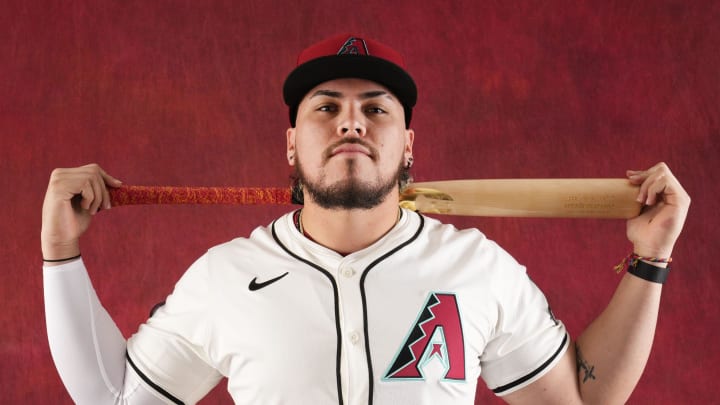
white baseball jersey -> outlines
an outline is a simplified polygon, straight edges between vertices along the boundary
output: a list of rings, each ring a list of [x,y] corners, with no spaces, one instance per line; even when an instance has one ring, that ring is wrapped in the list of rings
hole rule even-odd
[[[161,309],[127,342],[127,360],[142,379],[171,403],[195,403],[224,376],[228,378],[228,389],[236,404],[473,404],[478,376],[500,396],[529,384],[552,368],[570,344],[564,326],[553,317],[545,298],[516,260],[477,230],[461,230],[409,211],[404,210],[398,223],[388,234],[366,249],[344,256],[315,243],[298,232],[290,212],[267,227],[256,229],[249,238],[241,238],[213,248],[191,266]]]

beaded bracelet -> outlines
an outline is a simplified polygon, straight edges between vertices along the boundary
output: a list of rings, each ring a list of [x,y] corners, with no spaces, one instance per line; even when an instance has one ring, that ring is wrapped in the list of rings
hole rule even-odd
[[[632,274],[647,281],[664,284],[670,271],[670,267],[661,267],[655,266],[646,262],[657,263],[664,263],[668,264],[672,262],[672,258],[643,257],[631,252],[621,263],[614,267],[616,273],[620,273],[623,269],[627,269],[628,273]]]
[[[43,258],[43,261],[46,262],[52,263],[55,262],[62,262],[77,259],[81,257],[81,254],[78,254],[78,255],[71,257],[60,259],[47,259]]]

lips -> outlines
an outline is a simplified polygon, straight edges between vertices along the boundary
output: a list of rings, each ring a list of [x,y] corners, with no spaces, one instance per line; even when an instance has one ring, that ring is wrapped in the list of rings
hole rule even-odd
[[[354,143],[346,143],[332,149],[330,156],[335,156],[341,154],[354,154],[358,153],[363,154],[370,156],[371,154],[370,150],[362,145]]]
[[[323,159],[326,161],[336,156],[343,155],[350,157],[358,154],[367,156],[374,161],[378,155],[378,151],[372,146],[360,139],[354,138],[346,139],[329,146],[323,153]]]

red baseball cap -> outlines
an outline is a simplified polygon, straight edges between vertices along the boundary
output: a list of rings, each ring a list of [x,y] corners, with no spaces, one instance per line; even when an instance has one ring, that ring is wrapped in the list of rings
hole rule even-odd
[[[351,34],[341,34],[321,41],[308,47],[299,54],[296,67],[286,78],[283,88],[284,101],[290,108],[290,124],[295,127],[298,106],[309,90],[326,81],[342,78],[357,78],[370,80],[386,87],[398,98],[404,109],[406,127],[409,127],[412,110],[417,100],[417,88],[411,76],[407,73],[402,55],[388,46],[371,39]]]

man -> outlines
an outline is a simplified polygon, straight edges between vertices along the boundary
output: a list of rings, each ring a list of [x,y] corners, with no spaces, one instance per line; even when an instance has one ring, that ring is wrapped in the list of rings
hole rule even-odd
[[[52,353],[61,376],[73,399],[80,403],[195,403],[225,376],[234,402],[246,404],[472,404],[478,376],[487,386],[511,404],[622,403],[629,397],[645,366],[652,343],[665,268],[688,211],[690,199],[664,163],[644,171],[627,171],[629,181],[640,186],[638,200],[648,205],[641,216],[628,221],[627,234],[636,254],[606,310],[573,342],[551,312],[544,297],[515,260],[477,230],[460,230],[398,207],[398,192],[412,163],[414,134],[409,125],[417,91],[400,55],[378,42],[345,34],[322,41],[303,51],[283,88],[292,126],[287,132],[287,159],[298,175],[297,195],[304,199],[304,207],[254,231],[252,235],[212,248],[189,268],[163,306],[126,342],[95,295],[80,256],[79,239],[98,210],[110,208],[107,188],[122,184],[96,165],[53,171],[44,204],[42,238],[48,332]]]

